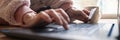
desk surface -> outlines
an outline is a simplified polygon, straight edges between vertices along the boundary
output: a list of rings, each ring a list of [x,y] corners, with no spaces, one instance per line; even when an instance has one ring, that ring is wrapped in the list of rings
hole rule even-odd
[[[103,29],[102,27],[96,35],[100,37],[98,38],[102,38],[103,40],[118,40],[114,38],[118,36],[118,28],[117,19],[102,19],[98,22],[101,23],[106,23],[108,24],[103,27]],[[111,27],[111,23],[114,24],[115,24],[115,25],[112,31],[111,36],[112,37],[106,37],[103,35],[108,35],[108,31],[110,31]],[[109,24],[110,24],[110,25],[109,26]],[[105,38],[106,38],[107,39],[105,39]]]
[[[101,23],[117,23],[117,20],[115,19],[102,19],[98,22]],[[12,39],[8,37],[1,33],[0,34],[0,40],[12,40]],[[113,33],[112,37],[116,36],[117,34],[117,32],[118,29],[117,29],[112,32],[116,32],[116,33]],[[7,26],[5,27],[3,27],[8,29],[14,28],[16,27],[11,27]],[[101,32],[109,31],[105,29],[101,29],[105,31],[103,31]],[[1,27],[4,28],[2,27],[4,26],[0,26]],[[116,26],[116,28],[117,28],[117,27]],[[2,28],[0,28],[0,29],[1,29]],[[99,32],[99,34],[100,34],[100,33]]]

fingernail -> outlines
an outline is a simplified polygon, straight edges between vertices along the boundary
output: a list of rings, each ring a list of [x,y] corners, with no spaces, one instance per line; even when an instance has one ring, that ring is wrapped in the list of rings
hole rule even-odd
[[[68,25],[64,25],[64,29],[67,30],[69,30]]]

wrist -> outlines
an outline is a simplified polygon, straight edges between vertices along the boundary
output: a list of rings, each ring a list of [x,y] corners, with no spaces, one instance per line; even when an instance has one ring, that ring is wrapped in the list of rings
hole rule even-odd
[[[28,21],[32,20],[33,16],[35,16],[35,12],[31,8],[29,8],[29,6],[23,5],[21,7],[18,8],[16,12],[15,12],[15,19],[16,19],[16,21],[19,25],[20,26],[28,23]],[[34,15],[33,15],[34,14]],[[28,20],[29,19],[29,20]]]

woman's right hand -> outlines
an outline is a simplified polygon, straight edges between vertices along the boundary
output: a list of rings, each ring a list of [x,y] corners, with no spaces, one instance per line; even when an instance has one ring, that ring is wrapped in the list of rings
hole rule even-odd
[[[33,26],[42,21],[44,21],[48,23],[53,23],[54,22],[58,24],[63,26],[67,31],[68,27],[68,22],[70,22],[70,19],[68,15],[67,14],[63,9],[59,8],[60,9],[53,9],[42,11],[37,14],[34,12],[29,12],[25,14],[23,18],[24,23],[25,24],[21,26],[25,27],[28,27]],[[42,24],[44,24],[43,22]]]
[[[62,9],[61,8],[57,9],[51,9],[39,12],[38,14],[29,7],[25,5],[22,6],[16,11],[15,16],[16,21],[21,25],[18,25],[24,27],[28,27],[28,28],[33,26],[39,23],[40,22],[44,21],[48,23],[53,23],[54,22],[58,24],[63,26],[67,31],[68,27],[68,22],[70,22],[70,19],[66,12]],[[43,22],[42,24],[44,24]],[[40,25],[41,25],[41,24],[40,23]]]
[[[60,9],[51,9],[43,11],[42,11],[38,14],[37,15],[37,19],[43,20],[49,23],[55,22],[56,23],[63,26],[67,31],[68,27],[68,22],[70,22],[70,19],[68,15],[67,14],[63,9],[59,8]]]

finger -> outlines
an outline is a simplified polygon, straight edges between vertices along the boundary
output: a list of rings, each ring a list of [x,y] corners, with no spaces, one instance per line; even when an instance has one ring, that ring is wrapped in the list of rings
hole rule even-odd
[[[64,29],[66,30],[70,29],[68,27],[68,22],[64,19],[62,15],[60,14],[59,16],[61,17],[63,24]]]
[[[40,17],[39,20],[41,18],[47,22],[49,23],[52,22],[52,18],[46,13],[42,11],[38,14],[38,17]]]
[[[75,16],[76,14],[77,19],[84,21],[82,22],[87,22],[88,18],[88,15],[83,12],[84,11],[77,10]]]
[[[61,19],[56,11],[52,9],[44,11],[49,14],[47,15],[50,15],[51,18],[53,18],[53,20],[57,23],[61,25],[63,24]]]
[[[83,12],[84,12],[88,15],[91,14],[89,13],[91,12],[86,9],[84,9]]]
[[[78,10],[77,12],[78,16],[81,15],[83,19],[87,19],[88,17],[89,16],[82,11]]]
[[[62,9],[60,8],[61,9],[56,9],[56,11],[62,15],[65,20],[66,18],[67,22],[70,22],[70,19],[66,12]]]
[[[82,11],[84,18],[84,22],[87,22],[88,20],[88,15],[84,12]]]

